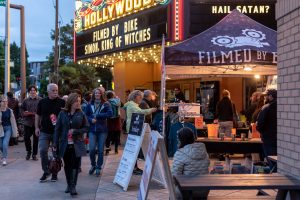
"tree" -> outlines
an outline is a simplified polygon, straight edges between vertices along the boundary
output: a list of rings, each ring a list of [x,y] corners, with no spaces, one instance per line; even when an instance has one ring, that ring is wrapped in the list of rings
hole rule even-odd
[[[74,26],[73,20],[71,20],[70,24],[66,24],[60,28],[60,45],[59,80],[59,89],[61,94],[66,94],[73,89],[79,89],[84,92],[92,89],[97,87],[98,82],[96,81],[100,78],[102,85],[111,89],[111,83],[113,76],[110,70],[106,68],[95,68],[95,66],[91,66],[81,65],[73,63],[73,50],[74,30],[73,26]],[[47,58],[49,63],[47,65],[51,67],[53,73],[54,59],[54,46],[52,50]],[[54,40],[54,30],[52,30],[50,34],[52,40]]]
[[[21,51],[20,49],[14,41],[10,46],[10,56],[11,60],[14,64],[14,67],[11,67],[11,75],[10,73],[11,82],[16,82],[20,83],[20,55]],[[0,89],[2,93],[4,90],[4,82],[5,54],[5,42],[1,40],[0,41]],[[28,76],[29,72],[29,68],[28,59],[29,56],[26,48],[26,73]],[[29,81],[27,77],[26,83],[27,82]]]
[[[83,92],[89,91],[93,89],[97,86],[97,81],[96,75],[95,77],[96,72],[94,68],[69,62],[69,63],[59,68],[59,73],[60,79],[59,86],[61,94],[69,94],[69,92],[73,89],[79,89]]]

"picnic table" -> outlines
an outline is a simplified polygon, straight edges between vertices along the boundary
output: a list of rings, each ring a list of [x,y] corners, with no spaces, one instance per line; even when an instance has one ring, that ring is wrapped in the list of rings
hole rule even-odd
[[[174,177],[175,181],[181,191],[188,191],[189,197],[191,200],[193,196],[193,191],[206,190],[246,190],[259,189],[257,190],[266,189],[279,189],[276,198],[277,200],[285,199],[287,192],[291,192],[290,193],[291,200],[300,200],[300,180],[293,177],[279,174],[223,174],[205,175],[191,176],[181,175],[177,175]]]

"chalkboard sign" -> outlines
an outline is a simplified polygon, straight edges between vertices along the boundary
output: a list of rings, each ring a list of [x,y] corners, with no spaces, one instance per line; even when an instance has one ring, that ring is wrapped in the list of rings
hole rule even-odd
[[[133,113],[132,116],[130,126],[129,132],[128,134],[134,135],[141,136],[143,128],[143,127],[145,116],[144,114]]]
[[[132,174],[137,158],[138,154],[140,150],[144,135],[146,131],[150,132],[150,128],[148,124],[144,124],[144,115],[142,114],[133,113],[132,116],[129,133],[127,139],[123,152],[113,183],[117,184],[121,186],[122,186],[124,191],[127,191],[128,185],[129,185]]]

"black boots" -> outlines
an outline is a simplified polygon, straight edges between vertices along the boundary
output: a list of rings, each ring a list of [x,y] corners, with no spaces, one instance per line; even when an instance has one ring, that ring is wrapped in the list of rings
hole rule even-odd
[[[78,169],[72,169],[71,178],[71,183],[69,187],[70,189],[70,194],[71,196],[76,195],[77,195],[76,187],[78,175]]]
[[[77,183],[78,173],[78,169],[73,169],[65,168],[65,172],[67,184],[67,189],[66,187],[65,193],[70,193],[71,196],[76,195],[77,195],[76,187]]]
[[[71,178],[71,175],[72,169],[71,169],[64,167],[66,179],[67,185],[67,189],[66,187],[65,193],[70,193]]]

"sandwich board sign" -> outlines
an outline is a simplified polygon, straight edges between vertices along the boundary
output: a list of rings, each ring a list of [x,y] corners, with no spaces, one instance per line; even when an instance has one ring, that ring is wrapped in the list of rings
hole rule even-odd
[[[163,169],[163,172],[169,193],[169,199],[174,200],[176,199],[175,192],[175,188],[173,182],[172,176],[170,170],[166,148],[164,142],[164,138],[156,131],[151,131],[151,140],[150,138],[146,159],[143,174],[141,180],[139,189],[137,197],[138,200],[146,200],[149,190],[149,185],[152,177],[155,164],[156,160],[157,161],[156,157],[158,156],[162,157],[158,160],[161,160]]]
[[[163,173],[163,169],[162,165],[161,156],[156,156],[156,160],[154,165],[154,169],[152,179],[157,182],[161,184],[166,188],[167,188],[166,182]],[[142,146],[142,150],[145,157],[146,159],[151,137],[151,131],[149,126],[148,125],[149,129],[146,129],[143,139]],[[159,151],[158,153],[160,153]]]
[[[124,191],[128,191],[127,190],[133,171],[141,146],[142,143],[145,130],[148,126],[146,123],[144,126],[144,121],[145,115],[143,114],[133,113],[131,119],[130,128],[124,150],[113,182],[114,183],[119,185],[122,186]]]

